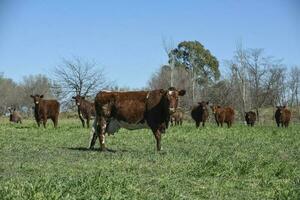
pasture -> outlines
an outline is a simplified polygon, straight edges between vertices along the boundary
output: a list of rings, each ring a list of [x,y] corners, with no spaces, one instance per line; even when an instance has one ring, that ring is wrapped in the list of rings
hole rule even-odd
[[[60,119],[58,130],[54,129],[52,123],[48,122],[47,129],[39,128],[33,120],[24,120],[23,124],[12,124],[2,120],[0,126],[0,199],[156,199],[300,199],[300,125],[293,124],[287,129],[275,127],[275,123],[252,128],[239,124],[234,124],[232,128],[217,128],[215,124],[208,123],[206,128],[196,129],[194,124],[184,123],[182,127],[170,127],[162,139],[162,152],[157,152],[155,146],[155,140],[150,130],[141,130],[129,131],[122,129],[115,135],[107,137],[106,143],[108,148],[116,150],[116,153],[98,151],[99,144],[97,140],[96,150],[90,151],[86,149],[89,139],[89,129],[82,128],[79,119]]]

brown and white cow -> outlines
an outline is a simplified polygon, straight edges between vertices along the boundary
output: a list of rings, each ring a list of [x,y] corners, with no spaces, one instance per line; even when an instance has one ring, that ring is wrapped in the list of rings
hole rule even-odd
[[[38,125],[39,128],[42,121],[43,123],[44,128],[46,128],[46,125],[47,119],[51,119],[53,121],[55,129],[57,126],[58,122],[58,118],[60,106],[59,102],[56,100],[44,100],[43,97],[45,96],[36,94],[37,95],[32,95],[29,97],[33,98],[34,104],[35,104],[34,111],[36,121]]]
[[[277,106],[277,109],[275,113],[275,118],[277,126],[280,127],[280,124],[282,128],[283,126],[287,128],[291,119],[291,111],[286,108],[286,106]]]
[[[95,98],[96,117],[93,126],[91,133],[91,138],[89,146],[90,149],[94,147],[97,137],[99,137],[100,147],[102,151],[106,150],[105,143],[105,137],[106,133],[113,134],[118,131],[122,127],[131,130],[143,128],[148,128],[152,130],[156,140],[156,147],[158,151],[161,150],[161,133],[164,133],[170,118],[170,112],[176,111],[178,104],[178,97],[185,95],[185,90],[181,90],[179,91],[172,87],[167,90],[139,91],[120,92],[100,91]]]
[[[229,107],[213,106],[211,106],[212,111],[215,117],[216,122],[219,127],[220,124],[222,128],[225,121],[229,129],[231,127],[234,120],[234,117],[235,113],[233,109],[234,108]]]
[[[84,96],[76,95],[78,96],[71,97],[76,100],[75,101],[78,108],[78,114],[80,119],[82,123],[82,126],[85,127],[85,120],[83,119],[86,119],[86,124],[88,129],[89,127],[90,118],[95,117],[95,108],[94,103],[87,101]]]

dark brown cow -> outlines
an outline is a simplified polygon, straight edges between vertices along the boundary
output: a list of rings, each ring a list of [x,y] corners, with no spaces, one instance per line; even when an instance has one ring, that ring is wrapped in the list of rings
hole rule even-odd
[[[193,108],[191,112],[191,116],[194,121],[196,122],[196,126],[197,128],[199,127],[201,122],[202,122],[202,125],[204,128],[206,120],[208,119],[208,114],[209,116],[207,106],[209,103],[210,102],[201,101],[203,102],[198,102],[198,105]]]
[[[231,127],[234,120],[234,116],[235,114],[234,110],[230,107],[226,107],[222,108],[221,106],[211,106],[212,111],[215,117],[216,122],[219,127],[220,124],[222,128],[225,121],[229,129]]]
[[[32,97],[35,105],[34,109],[35,117],[35,118],[39,128],[40,127],[40,123],[43,122],[44,129],[46,126],[47,119],[51,119],[53,121],[55,129],[57,126],[58,122],[58,118],[60,106],[59,102],[56,100],[44,100],[43,97],[45,96],[36,94],[35,96],[31,95],[31,99]]]
[[[178,105],[178,96],[182,96],[186,93],[184,89],[179,91],[172,87],[167,90],[140,91],[120,92],[101,91],[97,95],[95,99],[96,117],[94,121],[89,148],[93,148],[97,137],[99,137],[100,147],[102,151],[106,150],[105,143],[105,133],[112,134],[118,131],[122,127],[131,130],[142,128],[147,128],[151,129],[155,137],[157,150],[161,150],[161,133],[165,132],[165,130],[170,119],[170,112],[175,112]]]
[[[95,117],[95,108],[94,103],[90,102],[86,100],[85,101],[85,97],[78,95],[71,98],[75,99],[75,101],[78,108],[78,114],[80,119],[82,123],[82,126],[85,127],[85,120],[83,119],[86,119],[86,123],[88,129],[89,127],[90,118]]]
[[[248,126],[254,126],[256,119],[256,113],[252,111],[248,111],[250,112],[245,112],[245,120]]]
[[[179,110],[177,110],[173,113],[171,113],[170,118],[171,126],[176,125],[182,125],[183,121],[183,112]]]
[[[275,113],[275,119],[278,127],[280,127],[280,124],[283,128],[283,126],[287,128],[289,124],[291,117],[291,111],[286,108],[286,106],[277,106],[277,109]]]
[[[15,110],[17,109],[15,108],[10,108],[8,109],[10,113],[9,117],[9,121],[12,122],[18,123],[22,123],[22,118],[19,112]]]

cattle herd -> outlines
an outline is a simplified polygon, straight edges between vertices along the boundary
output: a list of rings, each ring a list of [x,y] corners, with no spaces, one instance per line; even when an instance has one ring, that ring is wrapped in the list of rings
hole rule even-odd
[[[121,128],[125,128],[131,130],[143,128],[151,129],[156,140],[156,147],[158,151],[161,150],[161,134],[164,134],[170,123],[171,126],[178,125],[182,125],[184,115],[183,111],[178,108],[179,97],[185,95],[185,90],[178,90],[171,86],[168,90],[163,89],[148,91],[132,91],[124,92],[100,91],[96,96],[94,102],[90,102],[83,97],[78,95],[71,98],[75,100],[78,110],[78,114],[84,128],[85,125],[89,128],[91,118],[95,117],[91,132],[91,136],[89,146],[90,149],[94,148],[95,143],[98,137],[100,144],[100,148],[102,151],[106,150],[105,141],[105,136],[116,133]],[[200,124],[204,127],[209,115],[209,107],[210,107],[215,119],[217,125],[222,127],[225,122],[229,129],[232,125],[234,120],[235,110],[231,107],[222,107],[218,105],[209,105],[209,102],[201,101],[191,109],[191,116],[198,128]],[[52,119],[55,128],[57,128],[60,104],[57,100],[45,100],[43,95],[31,95],[35,106],[34,109],[34,116],[39,128],[41,123],[46,128],[47,119]],[[275,120],[278,127],[288,127],[291,117],[291,111],[284,106],[278,106],[275,115]],[[9,108],[9,121],[17,123],[22,123],[22,118],[19,112],[14,108]],[[252,111],[245,112],[245,120],[248,126],[254,126],[256,119],[256,113]]]

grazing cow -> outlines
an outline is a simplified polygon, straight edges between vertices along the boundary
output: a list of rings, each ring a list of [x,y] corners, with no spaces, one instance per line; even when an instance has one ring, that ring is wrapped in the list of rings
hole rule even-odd
[[[289,124],[291,117],[291,111],[286,108],[286,106],[277,106],[277,109],[275,113],[275,119],[278,127],[280,127],[280,124],[283,128],[283,126],[287,128]]]
[[[13,108],[10,108],[8,109],[10,113],[9,117],[9,121],[12,122],[18,123],[22,123],[22,118],[19,112],[16,111],[16,108],[12,109]]]
[[[196,122],[196,126],[197,128],[199,127],[201,122],[202,122],[202,125],[204,128],[206,120],[208,119],[208,114],[209,116],[207,106],[209,103],[210,102],[201,101],[203,102],[198,102],[198,105],[193,107],[192,112],[191,110],[191,115],[192,119]]]
[[[212,111],[215,117],[216,122],[219,127],[219,123],[220,124],[222,128],[224,122],[227,123],[228,128],[230,128],[231,127],[234,120],[234,114],[235,114],[234,110],[230,107],[226,107],[222,108],[221,106],[211,106]]]
[[[55,129],[57,126],[58,122],[58,118],[60,106],[59,102],[56,100],[44,100],[43,97],[45,96],[36,94],[37,95],[33,95],[29,96],[34,99],[33,100],[35,105],[34,110],[35,118],[39,128],[42,121],[43,123],[44,128],[46,128],[46,125],[47,119],[51,119],[53,121]]]
[[[170,114],[170,118],[171,126],[176,125],[182,125],[183,119],[183,112],[179,110],[174,111],[176,112]]]
[[[89,148],[92,149],[98,136],[99,138],[101,152],[102,151],[106,150],[105,143],[105,133],[112,134],[118,131],[122,127],[131,130],[143,128],[147,128],[151,129],[155,137],[157,150],[161,150],[161,133],[164,133],[170,118],[170,112],[175,112],[178,106],[178,96],[182,96],[186,93],[184,89],[179,91],[172,87],[167,90],[140,91],[120,92],[100,91],[95,98],[96,116],[91,133],[91,138]]]
[[[91,117],[95,117],[95,108],[94,103],[88,102],[90,101],[85,100],[85,97],[77,95],[71,98],[75,99],[77,107],[78,107],[78,114],[80,119],[82,123],[82,126],[85,127],[85,120],[83,119],[86,119],[86,124],[88,129],[89,128],[89,124]]]
[[[250,112],[245,112],[245,120],[248,126],[254,126],[256,119],[256,113],[252,111],[248,111]]]

